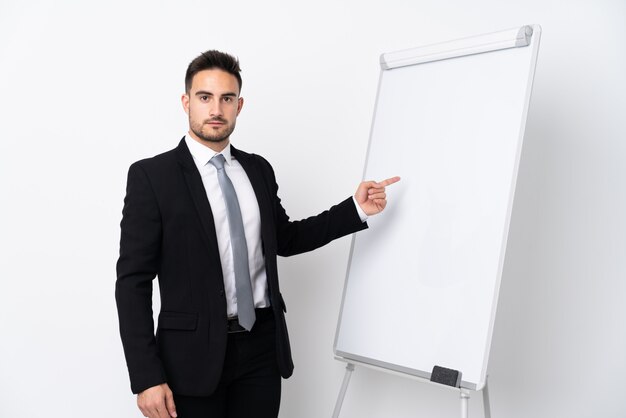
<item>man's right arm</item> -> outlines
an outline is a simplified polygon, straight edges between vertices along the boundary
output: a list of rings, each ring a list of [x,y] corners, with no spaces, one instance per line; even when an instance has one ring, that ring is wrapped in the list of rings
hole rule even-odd
[[[152,283],[158,271],[162,230],[161,217],[157,201],[148,177],[140,163],[134,163],[129,170],[121,226],[120,255],[117,265],[117,277],[115,293],[118,312],[120,331],[131,382],[132,393],[139,393],[148,388],[162,384],[167,380],[157,351],[152,310]]]

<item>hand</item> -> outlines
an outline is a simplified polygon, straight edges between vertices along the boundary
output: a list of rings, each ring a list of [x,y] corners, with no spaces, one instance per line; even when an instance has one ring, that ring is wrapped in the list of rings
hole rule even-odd
[[[170,389],[166,382],[159,385],[148,388],[137,395],[137,403],[139,408],[144,416],[150,418],[164,418],[177,417],[172,391]]]
[[[354,196],[361,209],[369,216],[377,214],[383,211],[387,203],[386,198],[385,187],[399,181],[401,178],[396,176],[385,180],[381,182],[369,181],[365,181],[360,183]]]

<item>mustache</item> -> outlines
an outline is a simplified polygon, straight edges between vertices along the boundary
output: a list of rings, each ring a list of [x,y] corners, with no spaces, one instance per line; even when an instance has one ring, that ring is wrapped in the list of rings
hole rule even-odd
[[[227,122],[224,118],[218,117],[213,117],[215,118],[208,119],[204,121],[205,125],[207,123],[216,122],[227,123]]]

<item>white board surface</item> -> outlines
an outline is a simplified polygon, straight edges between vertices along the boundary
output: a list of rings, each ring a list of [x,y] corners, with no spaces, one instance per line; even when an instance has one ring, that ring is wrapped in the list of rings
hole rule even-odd
[[[336,356],[428,378],[434,365],[462,371],[462,387],[479,390],[484,385],[516,178],[541,29],[533,25],[528,45],[458,56],[451,54],[439,59],[387,69],[384,58],[372,127],[364,179],[381,179],[400,174],[402,181],[390,187],[391,202],[384,214],[369,219],[370,229],[354,236],[335,343]],[[476,37],[470,43],[486,38]]]

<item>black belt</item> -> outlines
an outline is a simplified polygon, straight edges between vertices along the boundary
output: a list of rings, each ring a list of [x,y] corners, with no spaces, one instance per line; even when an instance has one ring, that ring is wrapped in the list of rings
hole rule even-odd
[[[256,308],[255,311],[256,318],[255,325],[265,322],[273,318],[273,312],[271,306],[266,308]],[[247,332],[247,330],[240,325],[238,321],[238,317],[234,316],[236,317],[228,318],[227,325],[227,332],[232,333]]]

